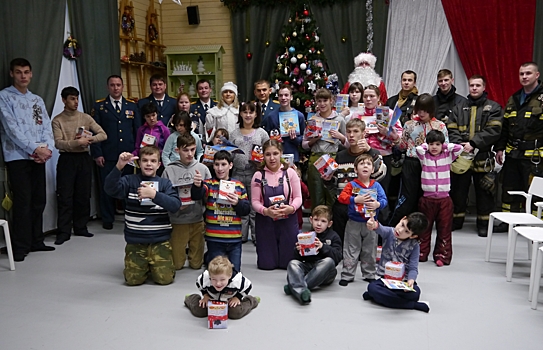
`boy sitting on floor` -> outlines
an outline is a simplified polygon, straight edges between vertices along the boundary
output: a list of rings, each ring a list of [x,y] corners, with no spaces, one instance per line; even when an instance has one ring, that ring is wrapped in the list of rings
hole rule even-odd
[[[332,224],[332,214],[330,208],[324,205],[319,205],[313,209],[312,214],[309,219],[317,236],[315,240],[316,241],[317,255],[303,256],[299,253],[302,248],[300,244],[296,242],[295,258],[288,263],[287,270],[287,283],[284,287],[284,292],[288,295],[292,294],[303,304],[307,304],[311,302],[311,293],[310,291],[322,285],[328,285],[334,282],[337,272],[336,267],[342,259],[342,243],[340,238],[336,232],[331,228]]]

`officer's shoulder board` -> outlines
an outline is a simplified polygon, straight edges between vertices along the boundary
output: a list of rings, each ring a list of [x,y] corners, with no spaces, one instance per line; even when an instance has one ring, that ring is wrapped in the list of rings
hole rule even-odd
[[[136,103],[136,101],[132,99],[128,98],[125,98],[127,102]]]
[[[194,101],[189,104],[193,105],[197,103],[197,101]]]
[[[94,102],[98,103],[103,102],[107,99],[105,98],[101,98],[103,99],[99,99]]]
[[[272,100],[272,102],[279,104],[281,103],[277,100]]]
[[[218,103],[218,101],[213,99],[212,101],[215,103]]]

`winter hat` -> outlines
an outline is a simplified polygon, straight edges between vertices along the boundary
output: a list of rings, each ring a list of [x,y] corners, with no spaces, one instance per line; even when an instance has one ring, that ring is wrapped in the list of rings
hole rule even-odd
[[[375,70],[376,58],[373,54],[369,53],[360,53],[359,55],[354,58],[355,67],[361,66],[360,65],[364,62],[365,62],[369,63],[370,67]]]
[[[226,90],[232,91],[237,97],[238,92],[237,85],[232,82],[226,82],[221,89],[221,94]]]

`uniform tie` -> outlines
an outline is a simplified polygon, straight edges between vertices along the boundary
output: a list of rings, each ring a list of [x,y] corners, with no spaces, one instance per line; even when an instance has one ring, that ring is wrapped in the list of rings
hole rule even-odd
[[[264,114],[266,110],[266,104],[264,104],[266,103],[262,104],[262,114]]]
[[[115,105],[116,111],[119,115],[120,112],[119,101],[114,101]]]

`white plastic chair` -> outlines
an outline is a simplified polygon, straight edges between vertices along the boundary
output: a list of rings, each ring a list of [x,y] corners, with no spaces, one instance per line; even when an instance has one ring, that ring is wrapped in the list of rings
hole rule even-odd
[[[538,298],[540,286],[541,277],[543,261],[543,247],[540,247],[538,251],[537,258],[535,256],[536,264],[535,273],[530,275],[531,282],[533,289],[531,299],[531,308],[535,310],[537,309]]]
[[[8,257],[10,268],[11,271],[15,270],[15,266],[14,262],[12,249],[11,244],[10,233],[9,229],[8,222],[5,220],[0,219],[0,225],[3,229],[7,249]]]
[[[489,220],[487,232],[487,243],[485,261],[489,262],[490,258],[491,245],[494,221],[496,219],[509,225],[508,232],[508,244],[506,266],[506,280],[510,283],[512,274],[512,260],[514,257],[513,239],[516,238],[516,233],[513,228],[518,225],[530,226],[543,226],[543,221],[539,218],[531,214],[531,202],[533,196],[543,197],[543,178],[539,177],[534,177],[527,193],[522,191],[509,191],[509,195],[523,195],[526,199],[525,205],[526,211],[525,213],[506,212],[492,212],[489,216]],[[541,214],[540,204],[543,207],[543,203],[538,202],[538,214]]]
[[[515,233],[513,236],[513,245],[512,250],[513,254],[513,259],[511,259],[511,270],[505,272],[511,278],[514,261],[514,253],[516,248],[516,244],[517,234],[521,235],[527,239],[530,250],[529,258],[532,257],[530,276],[530,282],[528,300],[531,301],[533,289],[533,276],[535,276],[536,262],[537,258],[538,250],[543,244],[543,227],[518,226],[514,228]]]

